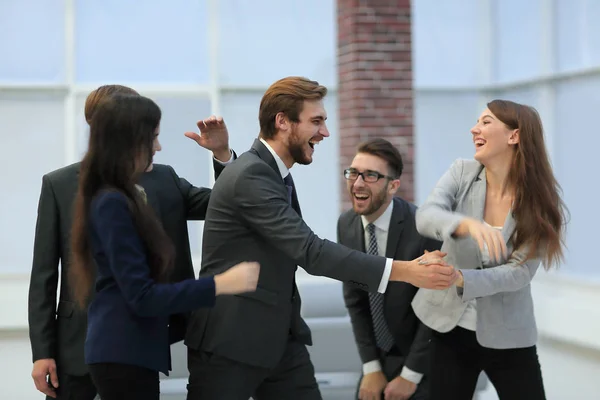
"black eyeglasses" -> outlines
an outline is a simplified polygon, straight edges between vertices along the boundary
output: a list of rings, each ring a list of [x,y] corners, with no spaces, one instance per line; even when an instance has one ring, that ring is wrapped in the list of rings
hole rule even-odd
[[[359,176],[362,176],[364,182],[372,183],[376,182],[382,178],[385,178],[389,180],[397,179],[390,176],[384,175],[376,171],[369,170],[363,171],[365,172],[360,172],[353,168],[349,168],[344,170],[344,175],[345,179],[353,181],[358,179]]]

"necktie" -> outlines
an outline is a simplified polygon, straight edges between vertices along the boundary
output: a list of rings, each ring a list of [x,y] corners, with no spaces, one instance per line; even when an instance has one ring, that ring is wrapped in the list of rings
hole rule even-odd
[[[383,310],[384,301],[383,294],[378,292],[376,293],[369,292],[369,300],[374,331],[377,347],[388,353],[394,344],[394,340],[385,321]],[[367,231],[369,235],[369,239],[368,254],[379,255],[378,247],[375,232],[375,226],[371,223],[367,225]]]
[[[287,188],[288,196],[288,202],[297,213],[302,216],[298,200],[294,182],[290,172],[284,179],[284,182]]]
[[[291,177],[291,174],[289,174],[284,178],[284,182],[286,186],[288,193],[288,201],[291,206],[292,204],[292,198],[293,188],[294,186],[293,181]]]

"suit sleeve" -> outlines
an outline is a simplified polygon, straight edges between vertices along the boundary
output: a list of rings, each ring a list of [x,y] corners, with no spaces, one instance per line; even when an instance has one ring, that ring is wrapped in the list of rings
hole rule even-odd
[[[93,227],[108,261],[112,273],[120,289],[125,300],[135,314],[144,317],[167,316],[171,314],[188,312],[203,306],[212,306],[215,301],[215,286],[213,277],[207,277],[196,280],[190,279],[181,282],[170,284],[160,284],[151,279],[144,246],[138,234],[124,196],[119,193],[108,193],[98,199],[92,209],[90,222]]]
[[[56,201],[51,182],[47,175],[42,178],[42,186],[38,206],[36,227],[35,231],[32,266],[28,298],[28,313],[29,333],[32,350],[33,361],[49,358],[55,358],[57,336],[56,327],[56,306],[60,250],[59,217]]]
[[[200,188],[193,185],[185,179],[179,177],[172,167],[169,167],[171,173],[186,203],[187,215],[187,220],[204,220],[206,216],[209,201],[212,190],[209,188]],[[215,179],[216,181],[228,163],[221,163],[213,157],[213,166],[215,173]],[[232,149],[232,159],[238,158],[236,154]]]
[[[528,250],[526,249],[514,251],[511,255],[507,263],[490,268],[478,269],[460,269],[464,280],[463,288],[457,288],[457,292],[464,302],[481,297],[488,296],[501,292],[511,292],[519,290],[529,284],[535,275],[541,263],[541,258],[536,258],[525,260]]]
[[[386,262],[385,258],[365,254],[324,239],[319,238],[288,203],[286,189],[281,179],[267,164],[255,163],[246,168],[237,178],[234,188],[234,200],[237,204],[239,218],[273,247],[281,251],[312,275],[328,277],[356,285],[367,291],[377,291],[381,281]]]
[[[343,282],[343,294],[346,307],[350,317],[353,332],[359,355],[363,364],[374,360],[378,360],[378,356],[375,339],[373,331],[372,320],[368,295],[368,292]],[[340,220],[338,220],[337,229],[337,239],[338,243],[342,244],[345,242],[341,239],[340,224]]]
[[[431,193],[423,204],[416,210],[416,226],[419,233],[424,236],[435,239],[442,240],[452,237],[456,229],[465,216],[453,211],[453,209],[460,186],[464,164],[464,160],[457,160],[452,165],[448,171],[442,176]]]

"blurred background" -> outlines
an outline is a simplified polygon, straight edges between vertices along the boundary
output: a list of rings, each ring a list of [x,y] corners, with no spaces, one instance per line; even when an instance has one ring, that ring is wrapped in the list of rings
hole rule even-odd
[[[545,124],[547,146],[571,216],[566,261],[557,272],[539,272],[532,284],[540,333],[540,357],[549,399],[598,399],[600,360],[600,266],[592,251],[597,243],[594,234],[600,223],[598,178],[594,178],[594,164],[600,144],[596,114],[600,108],[600,13],[600,0],[301,0],[95,0],[0,0],[0,317],[0,394],[2,399],[39,399],[31,378],[31,354],[27,333],[27,294],[38,199],[42,174],[79,160],[86,148],[87,126],[83,117],[83,102],[90,91],[103,84],[125,84],[156,100],[163,110],[161,133],[162,149],[155,162],[171,164],[178,173],[199,187],[212,185],[210,155],[182,134],[195,129],[195,122],[212,114],[223,116],[229,129],[231,146],[239,153],[247,150],[258,133],[258,107],[261,96],[272,82],[288,75],[302,75],[318,81],[330,89],[325,102],[331,136],[317,147],[313,165],[293,168],[305,220],[321,236],[335,241],[335,225],[346,198],[341,170],[348,163],[359,140],[383,135],[400,148],[407,165],[402,182],[402,195],[419,205],[456,157],[472,158],[473,148],[469,131],[488,101],[499,97],[536,106]],[[202,223],[190,223],[193,255],[200,260]],[[330,294],[332,301],[342,301],[338,285]],[[310,278],[315,285],[331,283],[325,278]],[[494,400],[493,388],[481,395]]]

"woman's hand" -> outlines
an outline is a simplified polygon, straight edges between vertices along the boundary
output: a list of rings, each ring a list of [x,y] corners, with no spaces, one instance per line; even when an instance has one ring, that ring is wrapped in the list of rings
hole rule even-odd
[[[486,244],[490,258],[494,262],[499,263],[503,259],[507,259],[508,255],[508,252],[504,238],[501,231],[472,218],[464,218],[461,222],[455,233],[460,236],[470,235],[477,243],[483,252]]]
[[[231,294],[236,294],[255,291],[257,286],[260,269],[259,263],[255,262],[242,262],[222,273],[215,276],[214,279],[215,281],[216,295]]]

